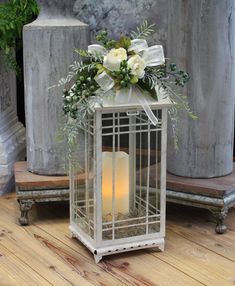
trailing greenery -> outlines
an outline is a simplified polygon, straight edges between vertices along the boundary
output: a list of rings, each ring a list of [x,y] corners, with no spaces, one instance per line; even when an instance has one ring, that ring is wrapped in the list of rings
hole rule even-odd
[[[13,48],[17,50],[16,40],[22,38],[22,30],[23,26],[31,21],[34,17],[38,15],[38,8],[37,4],[35,0],[10,0],[5,3],[0,3],[0,50],[2,50],[5,56],[8,66],[14,70],[15,70],[18,75],[20,74],[20,69],[15,59],[13,52]]]

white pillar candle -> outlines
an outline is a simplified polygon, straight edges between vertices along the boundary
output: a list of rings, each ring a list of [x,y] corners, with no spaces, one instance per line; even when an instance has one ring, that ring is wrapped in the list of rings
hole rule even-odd
[[[114,153],[115,161],[113,163],[113,152],[103,152],[102,155],[102,212],[103,216],[108,215],[106,214],[112,213],[112,206],[113,184],[113,173],[114,175],[115,184],[114,182],[115,201],[115,211],[114,209],[115,214],[120,213],[124,214],[129,212],[129,156],[127,153],[120,151]],[[113,168],[115,168],[114,173]]]

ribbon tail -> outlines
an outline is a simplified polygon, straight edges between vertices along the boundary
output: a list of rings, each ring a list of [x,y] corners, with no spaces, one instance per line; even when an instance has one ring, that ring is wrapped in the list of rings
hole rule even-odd
[[[136,95],[137,95],[136,97],[139,102],[143,108],[148,118],[154,126],[156,126],[158,122],[158,119],[157,118],[152,111],[148,103],[144,97],[142,95],[140,91],[136,87]]]
[[[118,104],[118,103],[120,96],[120,90],[118,89],[117,88],[116,93],[115,99],[114,99],[116,104]]]
[[[132,93],[132,84],[129,89],[128,96],[128,103],[131,99]]]
[[[115,84],[114,80],[104,71],[100,74],[95,76],[94,78],[95,80],[102,90],[106,91],[106,92],[113,88],[113,87]]]
[[[148,117],[148,118],[154,126],[156,126],[158,122],[158,120],[152,111],[148,104],[141,102],[141,99],[140,102],[145,112]]]

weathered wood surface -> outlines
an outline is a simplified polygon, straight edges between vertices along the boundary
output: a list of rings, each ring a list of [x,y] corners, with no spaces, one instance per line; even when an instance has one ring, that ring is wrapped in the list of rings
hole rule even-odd
[[[45,187],[50,188],[61,188],[63,187],[68,188],[69,186],[69,177],[67,176],[46,176],[42,175],[34,174],[28,171],[27,170],[27,165],[26,161],[20,161],[15,163],[14,167],[15,175],[15,183],[17,187],[24,189],[32,188],[32,190],[38,188],[36,187],[41,188]]]
[[[204,210],[169,205],[167,213],[167,225],[166,248],[165,252],[161,253],[152,250],[121,254],[104,258],[102,262],[96,265],[90,252],[81,244],[77,240],[71,239],[68,227],[68,205],[46,205],[35,207],[31,215],[34,217],[34,224],[25,228],[17,226],[18,209],[15,195],[0,197],[0,253],[5,255],[0,257],[6,261],[0,269],[0,280],[3,285],[30,285],[25,282],[27,278],[34,285],[136,285],[140,286],[145,285],[151,286],[156,285],[178,285],[182,286],[201,285],[215,286],[228,285],[234,285],[235,278],[234,274],[235,260],[234,254],[235,226],[235,209],[231,209],[227,224],[231,225],[230,232],[221,236],[215,235],[211,226],[213,222],[209,213]],[[16,272],[20,279],[16,280]]]
[[[174,190],[184,191],[186,192],[204,195],[208,195],[214,197],[221,197],[235,191],[235,168],[231,175],[222,177],[206,179],[193,179],[185,177],[175,176],[167,172],[167,188]],[[14,164],[15,180],[16,186],[21,187],[61,187],[69,187],[69,176],[47,176],[34,174],[27,171],[27,165],[26,161],[19,161]],[[150,186],[156,186],[156,176],[153,174],[151,177]],[[85,179],[85,174],[78,174],[78,182],[83,183]],[[155,171],[155,168],[152,169]]]
[[[168,228],[187,239],[191,241],[196,241],[200,245],[234,262],[235,262],[235,249],[234,240],[235,222],[234,217],[235,209],[231,208],[226,221],[229,231],[224,235],[214,235],[212,239],[211,233],[212,231],[211,225],[215,222],[208,211],[204,210],[200,210],[200,213],[197,208],[178,206],[180,205],[170,205],[171,212],[168,212]],[[173,217],[175,212],[177,212],[177,218]]]
[[[194,121],[187,117],[185,113],[180,115],[178,132],[179,136],[179,151],[174,150],[172,134],[169,126],[168,139],[168,169],[171,173],[182,176],[203,178],[221,176],[228,174],[232,171],[234,121],[235,69],[234,59],[235,53],[235,2],[232,0],[196,0],[177,0],[169,1],[169,21],[167,49],[167,56],[171,62],[175,62],[183,69],[189,72],[191,79],[184,91],[188,97],[193,111],[198,116],[198,120]]]
[[[65,174],[65,164],[66,160],[65,151],[66,149],[65,142],[60,142],[56,139],[59,129],[62,124],[62,88],[57,88],[47,89],[50,87],[57,84],[60,79],[67,76],[68,72],[68,66],[78,59],[78,55],[74,52],[75,48],[86,48],[89,42],[89,29],[87,25],[74,18],[72,14],[71,7],[74,0],[64,1],[41,1],[38,2],[43,6],[41,12],[38,18],[30,24],[24,26],[23,32],[24,52],[24,68],[25,90],[26,121],[27,131],[27,155],[28,169],[35,173],[47,175],[61,175]],[[80,142],[81,147],[83,141],[81,135]]]
[[[173,175],[168,173],[167,176],[167,188],[171,190],[175,190],[181,192],[186,192],[192,194],[198,195],[202,195],[217,198],[223,198],[228,195],[235,192],[235,168],[232,173],[226,176],[213,178],[204,179],[196,178],[190,178],[178,176]]]

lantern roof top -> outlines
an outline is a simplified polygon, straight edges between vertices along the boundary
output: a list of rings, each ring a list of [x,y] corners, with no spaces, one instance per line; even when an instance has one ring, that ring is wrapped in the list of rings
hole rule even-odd
[[[130,93],[130,91],[126,89],[126,90],[123,89],[118,92],[114,93],[115,92],[109,92],[105,93],[102,97],[102,105],[98,104],[96,104],[95,109],[99,110],[100,109],[110,110],[112,109],[131,108],[135,108],[142,109],[143,105],[147,105],[151,107],[153,109],[157,109],[165,107],[170,107],[172,104],[168,96],[156,99],[155,99],[151,96],[149,92],[144,91],[139,93],[133,92]]]

